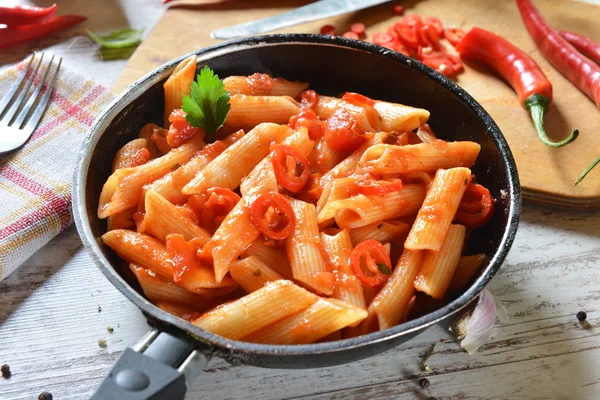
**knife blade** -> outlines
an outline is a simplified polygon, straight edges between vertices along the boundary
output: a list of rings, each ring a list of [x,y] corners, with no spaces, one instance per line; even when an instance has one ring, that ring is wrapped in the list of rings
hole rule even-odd
[[[258,34],[303,23],[326,18],[370,7],[391,1],[392,0],[321,0],[314,3],[309,4],[281,14],[220,29],[211,32],[211,36],[216,39],[221,39],[225,40]]]

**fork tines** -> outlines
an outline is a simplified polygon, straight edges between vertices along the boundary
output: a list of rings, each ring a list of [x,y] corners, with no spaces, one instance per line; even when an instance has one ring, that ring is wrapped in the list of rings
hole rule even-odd
[[[35,129],[41,118],[48,104],[52,90],[58,74],[62,59],[61,57],[53,55],[48,63],[43,64],[44,52],[38,56],[34,52],[27,66],[19,76],[17,80],[11,87],[9,91],[0,102],[0,127],[7,127],[20,130],[27,135],[23,143]],[[42,95],[42,92],[45,85],[46,90]]]

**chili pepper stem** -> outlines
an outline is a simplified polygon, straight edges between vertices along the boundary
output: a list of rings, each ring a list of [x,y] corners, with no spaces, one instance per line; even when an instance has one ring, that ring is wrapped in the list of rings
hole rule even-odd
[[[575,185],[579,184],[587,175],[596,165],[600,163],[600,156],[597,158],[596,158],[594,162],[587,167],[585,171],[581,174],[577,180],[576,179]]]
[[[543,120],[544,115],[548,108],[549,104],[549,100],[545,97],[535,93],[524,101],[524,104],[526,108],[530,113],[539,138],[545,145],[554,148],[558,148],[573,142],[578,137],[579,133],[578,128],[573,128],[571,133],[568,138],[558,142],[554,142],[549,139],[545,131]]]

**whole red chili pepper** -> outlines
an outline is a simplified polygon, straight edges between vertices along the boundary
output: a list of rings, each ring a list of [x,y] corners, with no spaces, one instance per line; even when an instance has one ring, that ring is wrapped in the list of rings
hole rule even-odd
[[[52,16],[57,11],[57,5],[53,4],[52,6],[44,8],[40,7],[24,6],[19,5],[11,7],[0,7],[0,24],[5,24],[9,26],[25,25],[36,24]]]
[[[48,20],[38,24],[32,25],[24,25],[0,29],[0,49],[12,46],[48,35],[57,31],[63,30],[87,20],[87,17],[72,15],[67,15],[63,16],[57,16],[53,17]]]
[[[544,56],[553,64],[555,68],[595,102],[600,109],[600,66],[596,64],[591,60],[580,53],[563,38],[550,27],[539,12],[534,6],[530,0],[516,0],[520,12],[525,25],[530,35]]]
[[[591,38],[571,32],[560,30],[555,31],[583,54],[597,63],[600,64],[600,44],[596,43]]]
[[[575,140],[578,135],[578,130],[574,128],[568,138],[559,142],[552,142],[546,135],[543,123],[543,116],[552,103],[552,85],[535,61],[527,54],[503,38],[488,31],[475,27],[470,30],[456,46],[459,55],[485,64],[493,69],[507,81],[518,94],[521,105],[530,112],[537,132],[540,139],[545,145],[552,147],[561,147]]]

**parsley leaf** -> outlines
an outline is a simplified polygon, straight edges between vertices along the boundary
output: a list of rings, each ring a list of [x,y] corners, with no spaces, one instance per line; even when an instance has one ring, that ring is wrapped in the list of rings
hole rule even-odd
[[[96,42],[104,48],[115,49],[120,49],[132,46],[141,42],[143,29],[124,28],[104,36],[100,36],[91,31],[87,30],[88,35]]]
[[[388,275],[392,274],[391,273],[390,269],[385,265],[387,264],[382,263],[378,263],[377,266],[379,270],[382,274]]]
[[[214,141],[217,130],[223,126],[230,108],[230,95],[225,89],[223,81],[206,65],[197,76],[197,81],[192,83],[189,96],[186,95],[183,100],[182,109],[186,114],[186,119],[192,126],[202,128],[206,133],[209,142]]]

